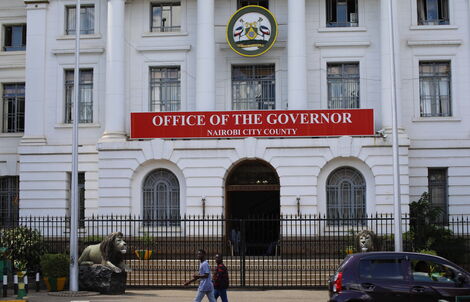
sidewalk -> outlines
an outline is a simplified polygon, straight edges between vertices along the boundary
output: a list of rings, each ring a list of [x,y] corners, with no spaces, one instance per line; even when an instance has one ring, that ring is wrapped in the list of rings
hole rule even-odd
[[[139,290],[140,289],[128,289],[124,295],[102,295],[82,297],[58,297],[48,295],[46,291],[36,292],[30,292],[27,302],[65,302],[80,301],[87,302],[103,301],[114,302],[112,301],[123,302],[133,301],[140,302],[192,302],[196,293],[195,289],[182,290],[180,289]],[[294,302],[326,302],[328,298],[328,292],[325,290],[241,290],[233,289],[228,292],[229,302],[283,302],[287,301]],[[9,300],[14,300],[12,295]],[[6,298],[0,298],[1,302]],[[208,301],[206,297],[204,301]]]

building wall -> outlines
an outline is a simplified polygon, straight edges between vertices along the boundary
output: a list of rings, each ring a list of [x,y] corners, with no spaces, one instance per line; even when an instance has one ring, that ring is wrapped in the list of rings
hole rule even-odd
[[[325,184],[327,176],[336,166],[349,165],[357,168],[367,180],[367,212],[393,212],[393,190],[391,134],[363,137],[300,138],[267,139],[263,138],[186,140],[145,140],[106,142],[101,140],[105,127],[106,39],[108,0],[88,0],[81,4],[95,3],[95,34],[82,38],[81,68],[94,68],[93,101],[94,123],[80,126],[80,145],[79,170],[86,172],[86,215],[111,213],[124,214],[140,214],[142,201],[141,188],[143,178],[154,168],[165,167],[176,173],[181,187],[181,212],[189,214],[202,214],[201,199],[205,196],[209,214],[223,214],[225,181],[231,167],[243,159],[261,159],[271,164],[280,176],[281,213],[296,213],[296,198],[301,197],[302,213],[325,213]],[[399,41],[399,58],[397,65],[400,74],[398,99],[399,105],[401,188],[403,211],[407,211],[408,202],[417,199],[427,188],[427,167],[448,167],[450,214],[468,213],[470,209],[470,117],[470,104],[467,100],[469,77],[468,73],[470,52],[468,48],[470,21],[468,0],[450,0],[450,26],[417,26],[415,1],[398,1],[396,19]],[[0,135],[0,175],[19,174],[21,183],[21,213],[37,215],[66,213],[69,196],[67,174],[70,170],[71,124],[64,124],[64,69],[73,68],[74,37],[64,35],[64,6],[74,4],[74,0],[52,0],[44,7],[46,24],[43,117],[45,143],[31,144],[24,138],[21,146],[19,135]],[[381,108],[381,43],[380,0],[359,0],[359,26],[350,28],[325,28],[325,2],[318,0],[306,1],[306,27],[308,99],[308,109],[327,109],[326,62],[360,62],[360,108],[374,108],[376,130],[383,129],[382,116],[389,113],[391,108]],[[125,4],[125,113],[149,110],[149,66],[181,66],[182,111],[196,110],[197,0],[182,0],[182,30],[177,33],[149,33],[150,0],[132,0]],[[236,8],[236,0],[215,0],[216,110],[231,110],[231,65],[236,64],[274,63],[276,67],[276,109],[288,109],[287,64],[288,25],[287,0],[270,0],[270,9],[277,18],[280,30],[276,46],[259,58],[245,58],[234,53],[225,42],[225,25]],[[452,67],[452,118],[419,118],[419,60],[450,60]],[[24,54],[8,55],[0,54],[0,78],[24,79]],[[27,12],[21,1],[8,0],[13,10],[0,10],[0,21],[13,15],[25,21]],[[17,60],[17,67],[6,67],[5,62],[11,62]],[[128,134],[130,127],[128,117],[124,126]]]

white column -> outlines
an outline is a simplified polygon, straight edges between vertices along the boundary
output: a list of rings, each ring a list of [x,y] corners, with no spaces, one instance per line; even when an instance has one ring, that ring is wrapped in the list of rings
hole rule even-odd
[[[306,55],[306,40],[305,7],[305,0],[289,0],[288,3],[288,109],[294,110],[307,109],[307,78]]]
[[[398,75],[398,66],[399,61],[398,50],[398,39],[392,40],[392,30],[390,26],[390,16],[392,15],[389,0],[380,0],[381,40],[381,109],[382,129],[392,129],[392,111],[391,111],[394,93],[397,93],[397,97],[399,100],[399,89],[394,90],[392,83],[400,78],[395,76]],[[392,51],[393,43],[395,46],[395,66],[393,66]],[[395,38],[399,35],[395,24]],[[397,87],[399,87],[399,83],[397,80],[395,83]],[[398,15],[394,11],[393,16]],[[395,18],[393,24],[397,23]],[[400,116],[398,113],[398,120],[400,120]],[[396,79],[392,79],[394,75]],[[398,123],[398,127],[400,127],[400,123]]]
[[[106,141],[121,140],[125,139],[125,85],[125,33],[124,29],[125,15],[125,0],[108,0],[107,31],[106,60],[106,85],[105,108],[105,131],[101,141]]]
[[[46,143],[45,132],[45,113],[44,109],[46,108],[45,98],[46,78],[45,74],[46,66],[46,45],[47,37],[46,30],[48,1],[36,2],[25,2],[27,11],[27,44],[26,57],[25,94],[25,126],[24,135],[21,144],[25,145],[40,145]]]
[[[214,0],[197,0],[197,51],[196,94],[196,109],[199,111],[208,111],[215,110],[215,47],[214,24]]]

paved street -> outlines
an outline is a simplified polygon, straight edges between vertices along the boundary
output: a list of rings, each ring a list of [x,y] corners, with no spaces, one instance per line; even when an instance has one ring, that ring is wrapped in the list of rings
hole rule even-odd
[[[34,302],[61,302],[84,301],[94,302],[97,301],[112,301],[125,302],[130,301],[147,302],[176,302],[193,301],[196,292],[194,289],[182,290],[141,290],[131,289],[126,291],[125,295],[114,296],[108,295],[104,295],[81,297],[62,297],[50,296],[44,290],[38,293],[34,292],[30,293],[27,301]],[[327,301],[328,294],[326,290],[238,290],[234,289],[229,291],[229,301],[234,302],[276,302],[274,301],[306,302]],[[13,296],[9,298],[13,301]]]

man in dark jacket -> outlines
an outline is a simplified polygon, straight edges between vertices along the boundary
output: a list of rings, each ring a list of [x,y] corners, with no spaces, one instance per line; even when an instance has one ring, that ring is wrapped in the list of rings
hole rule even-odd
[[[215,255],[215,260],[217,264],[217,268],[216,266],[213,276],[214,290],[214,296],[216,300],[217,300],[220,295],[222,302],[228,302],[227,293],[227,289],[229,285],[229,278],[228,271],[226,267],[223,263],[222,255],[218,254]]]

